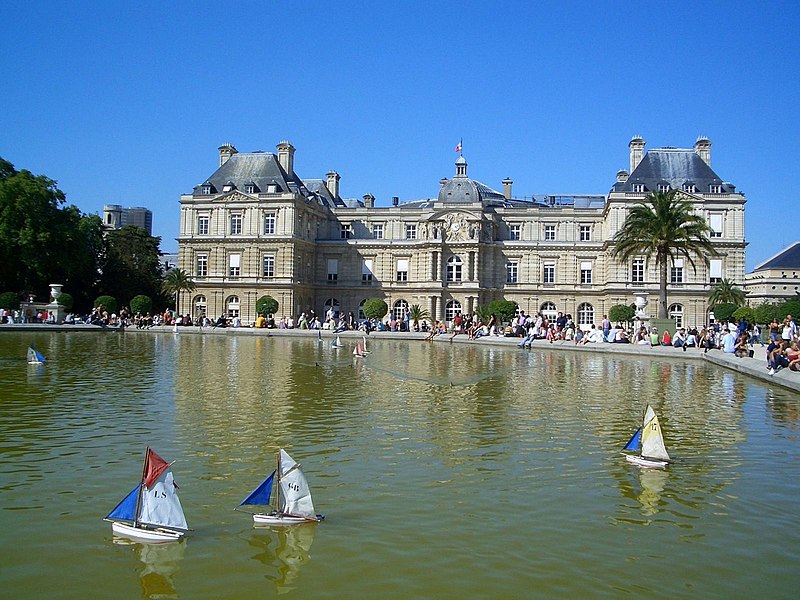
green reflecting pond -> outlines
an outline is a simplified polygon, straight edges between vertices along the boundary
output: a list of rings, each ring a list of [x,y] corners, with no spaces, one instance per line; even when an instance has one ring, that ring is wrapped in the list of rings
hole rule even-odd
[[[353,338],[338,352],[312,339],[188,334],[2,332],[0,336],[0,475],[3,540],[0,579],[4,597],[15,598],[292,598],[521,598],[525,597],[794,598],[800,582],[800,396],[703,363],[625,358],[584,353],[529,351],[475,345],[372,339],[366,360],[352,357]],[[156,546],[115,543],[104,517],[139,478],[144,447],[148,444],[171,461],[191,533],[186,542]],[[302,464],[324,523],[281,530],[253,529],[249,516],[232,510],[273,468],[275,450],[283,445]],[[664,471],[645,471],[625,462],[618,452],[634,430],[646,399],[656,407],[674,464]],[[28,366],[23,358],[30,342],[49,358],[44,367]]]

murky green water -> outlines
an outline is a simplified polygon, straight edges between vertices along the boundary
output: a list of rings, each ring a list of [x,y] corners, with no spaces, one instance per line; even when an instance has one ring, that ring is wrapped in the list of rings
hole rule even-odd
[[[3,534],[0,587],[7,598],[268,598],[283,594],[297,598],[676,598],[794,598],[800,582],[800,396],[701,364],[387,340],[370,340],[372,354],[358,362],[351,355],[352,341],[338,353],[309,339],[126,333],[4,333],[0,333],[0,515]],[[103,517],[139,478],[143,451],[147,444],[172,461],[188,523],[195,530],[184,543],[152,546],[116,544]],[[274,452],[282,445],[303,465],[324,523],[281,530],[253,529],[248,516],[231,510],[273,468]],[[644,471],[626,463],[617,452],[633,432],[645,398],[656,406],[675,463],[666,471]],[[28,367],[23,358],[31,341],[50,359],[45,367]]]

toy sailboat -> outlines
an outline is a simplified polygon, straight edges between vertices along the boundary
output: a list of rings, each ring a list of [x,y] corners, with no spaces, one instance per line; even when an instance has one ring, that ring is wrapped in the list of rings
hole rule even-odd
[[[627,461],[640,466],[650,468],[665,468],[671,460],[666,449],[659,421],[652,407],[647,403],[642,424],[623,449],[623,453],[628,450],[636,454],[625,454]]]
[[[370,352],[367,347],[367,341],[366,336],[362,336],[363,343],[362,347],[362,351],[363,355],[366,355],[370,353]]]
[[[153,543],[168,542],[180,540],[188,529],[183,510],[176,492],[177,488],[170,467],[172,463],[168,463],[148,447],[146,451],[140,483],[104,518],[112,523],[112,533],[134,540]]]
[[[297,462],[292,459],[285,450],[280,449],[277,455],[277,468],[249,495],[241,502],[240,506],[248,505],[255,506],[272,506],[276,509],[268,513],[257,513],[253,514],[254,525],[292,525],[307,522],[318,522],[324,519],[324,515],[316,514],[314,508],[308,483]],[[275,491],[275,501],[270,503],[273,487]],[[273,484],[277,475],[277,485]]]
[[[331,348],[335,348],[334,349],[343,347],[343,345],[340,340],[339,336],[337,336],[336,339],[331,341]]]
[[[321,334],[321,330],[318,330],[318,341],[321,345],[323,342],[322,336]]]
[[[362,345],[361,342],[358,342],[353,352],[353,355],[357,357],[365,357],[367,353],[365,353]]]
[[[44,364],[46,361],[45,357],[31,346],[27,349],[27,360],[28,364],[36,365],[39,364]]]

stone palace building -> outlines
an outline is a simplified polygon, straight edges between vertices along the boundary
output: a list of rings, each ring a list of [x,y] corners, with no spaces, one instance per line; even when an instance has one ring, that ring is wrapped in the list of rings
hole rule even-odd
[[[408,307],[418,303],[434,318],[449,321],[457,314],[499,298],[513,301],[527,313],[570,313],[583,328],[599,322],[614,304],[632,305],[637,297],[658,296],[658,276],[654,258],[638,257],[624,264],[612,258],[613,238],[625,220],[627,209],[654,191],[677,190],[708,221],[718,256],[695,259],[696,270],[679,258],[670,267],[669,312],[680,326],[700,325],[708,319],[708,290],[723,277],[741,284],[745,276],[744,196],[711,169],[711,141],[701,136],[692,148],[664,148],[645,150],[645,141],[636,135],[629,143],[630,171],[620,170],[609,192],[603,195],[540,195],[524,198],[514,197],[511,179],[501,181],[502,193],[469,176],[465,157],[457,157],[454,176],[432,183],[432,198],[401,202],[396,196],[388,207],[378,207],[370,193],[359,199],[342,199],[339,193],[340,174],[330,170],[323,179],[303,179],[295,172],[295,147],[283,140],[275,152],[240,153],[231,143],[219,147],[219,168],[180,200],[179,266],[190,274],[198,288],[180,299],[182,308],[190,305],[192,314],[240,316],[245,324],[255,320],[256,299],[267,294],[279,302],[278,316],[296,316],[312,308],[321,317],[329,307],[358,315],[366,298],[381,297],[398,317]],[[647,308],[654,317],[655,301]]]

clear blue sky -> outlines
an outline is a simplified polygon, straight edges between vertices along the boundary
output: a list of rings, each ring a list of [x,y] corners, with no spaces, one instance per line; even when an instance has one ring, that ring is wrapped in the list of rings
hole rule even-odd
[[[341,195],[355,198],[371,192],[385,206],[395,194],[403,201],[435,196],[440,178],[454,175],[455,145],[462,137],[470,176],[500,190],[503,177],[513,178],[515,195],[609,192],[619,168],[628,168],[628,142],[635,133],[644,136],[648,147],[690,147],[701,133],[712,140],[712,168],[746,194],[747,271],[796,239],[797,202],[800,76],[800,6],[795,2],[394,2],[107,2],[7,0],[0,4],[0,155],[15,165],[52,178],[82,212],[99,212],[106,203],[149,207],[164,251],[177,250],[180,196],[208,177],[218,165],[217,146],[230,141],[241,151],[272,150],[284,138],[296,146],[295,168],[302,178],[322,178],[332,168],[341,174]]]

